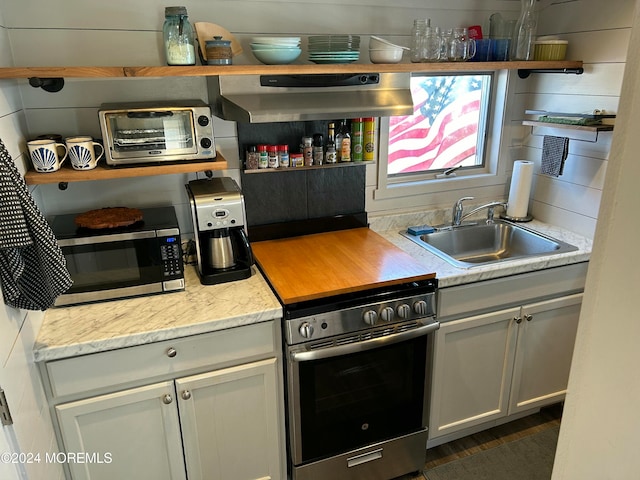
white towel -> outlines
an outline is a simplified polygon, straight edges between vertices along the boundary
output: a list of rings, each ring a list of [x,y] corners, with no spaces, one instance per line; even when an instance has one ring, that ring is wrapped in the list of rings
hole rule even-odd
[[[541,174],[543,174],[557,177],[562,175],[565,161],[567,157],[568,153],[569,138],[564,137],[544,136],[543,143],[541,170]]]
[[[5,303],[11,307],[32,310],[45,310],[53,305],[56,298],[69,289],[72,283],[63,254],[49,225],[37,207],[21,175],[1,139],[0,142],[0,280]]]

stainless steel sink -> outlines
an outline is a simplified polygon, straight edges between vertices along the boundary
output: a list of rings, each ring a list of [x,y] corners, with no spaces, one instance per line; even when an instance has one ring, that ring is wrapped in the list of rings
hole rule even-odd
[[[408,238],[457,267],[469,268],[529,257],[539,257],[558,254],[578,250],[575,246],[509,222],[497,220],[492,224],[481,224],[437,230],[436,232],[417,236],[404,232],[400,232]]]

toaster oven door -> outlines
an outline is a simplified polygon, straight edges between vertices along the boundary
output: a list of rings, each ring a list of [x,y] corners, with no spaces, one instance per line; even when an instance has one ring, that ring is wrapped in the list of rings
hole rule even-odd
[[[171,109],[159,108],[109,112],[102,112],[102,120],[107,153],[107,163],[119,164],[177,160],[194,158],[198,153],[198,145],[194,117],[192,109]]]

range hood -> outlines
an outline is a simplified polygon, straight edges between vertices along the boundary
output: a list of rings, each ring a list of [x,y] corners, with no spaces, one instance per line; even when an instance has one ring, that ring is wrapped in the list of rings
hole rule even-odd
[[[215,115],[226,120],[247,123],[285,122],[345,118],[408,115],[413,113],[413,103],[410,88],[411,73],[363,73],[357,74],[263,75],[234,75],[214,77],[208,77],[209,100]]]

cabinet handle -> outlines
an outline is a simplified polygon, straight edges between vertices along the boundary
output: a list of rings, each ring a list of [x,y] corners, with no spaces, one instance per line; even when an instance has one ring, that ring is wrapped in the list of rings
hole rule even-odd
[[[533,318],[534,317],[530,314],[525,314],[524,319],[527,321],[531,321]]]
[[[192,395],[190,391],[188,390],[184,390],[181,394],[182,399],[187,400],[189,400],[190,399]]]
[[[518,324],[520,324],[522,322],[522,318],[520,317],[514,317],[513,320]]]
[[[168,357],[173,358],[177,355],[177,351],[175,348],[171,347],[167,349],[166,353]]]
[[[171,395],[169,394],[165,394],[162,398],[163,403],[168,405],[172,403],[173,399]]]

